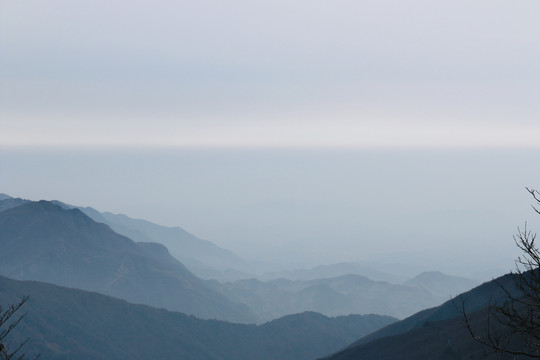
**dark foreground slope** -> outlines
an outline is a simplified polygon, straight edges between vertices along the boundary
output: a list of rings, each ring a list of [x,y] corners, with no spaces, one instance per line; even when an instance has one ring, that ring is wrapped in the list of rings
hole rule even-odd
[[[375,340],[366,344],[347,349],[336,354],[328,359],[335,360],[393,360],[397,359],[408,360],[437,360],[486,359],[484,350],[470,335],[460,318],[454,318],[431,323],[425,323],[422,327],[414,329],[404,333]],[[473,313],[472,326],[479,328],[483,327],[486,315],[485,311]],[[500,355],[496,354],[486,358],[501,359]]]
[[[464,325],[462,317],[458,310],[462,305],[461,299],[464,299],[466,311],[471,314],[472,326],[480,332],[487,329],[487,307],[490,302],[502,301],[506,296],[499,283],[513,294],[518,294],[512,275],[507,275],[497,279],[498,284],[494,281],[487,282],[464,294],[452,301],[447,302],[438,307],[422,311],[408,318],[385,327],[357,341],[351,345],[325,360],[365,360],[414,359],[422,360],[437,359],[479,359],[484,358],[484,353],[482,348],[471,336]]]
[[[204,318],[213,318],[239,322],[256,322],[247,306],[234,303],[206,286],[203,282],[191,273],[179,262],[172,257],[162,245],[147,243],[136,243],[126,237],[113,232],[107,225],[95,222],[78,209],[66,209],[47,201],[25,203],[19,206],[0,212],[0,249],[2,249],[2,261],[0,261],[0,274],[20,280],[36,280],[54,283],[59,285],[99,292],[128,300],[135,303],[141,303],[194,315]]]
[[[12,341],[16,343],[27,337],[32,338],[25,348],[28,354],[40,352],[43,359],[76,359],[80,360],[101,359],[134,359],[233,360],[303,360],[313,359],[335,351],[353,340],[392,322],[392,318],[373,315],[330,318],[314,313],[306,313],[288,316],[259,326],[235,324],[214,320],[204,320],[178,313],[141,305],[136,305],[100,294],[61,287],[49,284],[31,281],[17,281],[0,276],[0,298],[3,303],[15,303],[25,294],[32,296],[23,308],[27,315],[17,328]]]

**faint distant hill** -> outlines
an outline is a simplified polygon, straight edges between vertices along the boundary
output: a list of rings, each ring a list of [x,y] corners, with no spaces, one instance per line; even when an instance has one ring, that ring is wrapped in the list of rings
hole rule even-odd
[[[399,283],[406,279],[405,277],[387,273],[376,270],[359,262],[344,262],[346,263],[341,263],[326,265],[321,265],[308,269],[300,269],[276,272],[265,273],[260,279],[267,280],[284,279],[305,281],[319,279],[337,277],[350,274],[365,276],[366,277],[376,281],[385,281],[393,283]]]
[[[196,315],[202,318],[214,318],[245,322],[254,322],[255,318],[245,305],[237,304],[209,288],[168,253],[166,248],[156,243],[136,243],[126,237],[116,233],[107,225],[95,222],[78,209],[65,209],[48,201],[27,202],[0,213],[0,248],[2,252],[2,261],[0,261],[0,274],[16,279],[44,281],[70,287],[96,291],[125,299],[135,303],[142,303]]]
[[[25,304],[23,310],[28,314],[14,332],[14,343],[30,337],[30,341],[24,349],[28,354],[41,353],[43,359],[62,360],[72,359],[85,360],[161,359],[168,360],[310,360],[338,350],[355,339],[393,322],[393,318],[374,315],[330,318],[310,312],[288,316],[259,326],[235,324],[214,320],[203,320],[183,314],[131,303],[96,293],[72,289],[34,281],[17,281],[0,276],[0,294],[1,304],[15,303],[24,295],[30,295],[30,301]]]
[[[105,223],[118,233],[126,236],[137,242],[157,242],[166,246],[174,257],[184,263],[195,272],[214,269],[223,270],[240,267],[246,262],[231,251],[222,248],[209,241],[203,240],[198,238],[179,227],[168,227],[155,224],[145,220],[138,219],[134,219],[122,214],[113,214],[109,212],[105,212],[101,213],[91,207],[79,208],[96,221]]]
[[[455,296],[473,288],[480,284],[477,281],[457,276],[452,276],[444,274],[438,271],[431,271],[427,272],[424,272],[411,279],[403,283],[407,285],[417,286],[425,289],[435,295],[447,299],[451,296]]]
[[[457,294],[473,287],[475,282],[465,279],[433,272],[421,274],[404,284],[393,284],[386,282],[370,280],[366,277],[352,274],[329,278],[305,281],[281,279],[264,282],[256,279],[242,280],[221,284],[216,282],[212,283],[213,288],[234,301],[246,304],[263,320],[267,320],[290,314],[308,310],[322,313],[329,316],[376,313],[403,318],[423,309],[437,305],[449,299],[452,294]]]
[[[325,360],[367,360],[416,359],[434,360],[439,359],[484,359],[484,354],[482,348],[471,336],[465,327],[461,315],[452,301],[448,301],[439,306],[421,311],[403,320],[390,325],[360,339]],[[487,325],[487,315],[486,308],[490,302],[502,301],[507,295],[495,281],[489,281],[461,295],[465,301],[467,311],[472,314],[472,325],[477,329],[485,329]],[[513,275],[506,275],[495,280],[513,294],[518,294],[514,281]],[[500,355],[492,356],[498,359]]]

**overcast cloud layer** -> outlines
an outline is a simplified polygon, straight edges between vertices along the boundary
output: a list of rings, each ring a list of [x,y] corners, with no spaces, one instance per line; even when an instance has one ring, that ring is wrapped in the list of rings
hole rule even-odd
[[[431,0],[311,1],[216,1],[25,0],[0,2],[0,143],[4,145],[28,145],[271,146],[503,146],[538,145],[540,102],[540,3],[536,1],[435,1]]]

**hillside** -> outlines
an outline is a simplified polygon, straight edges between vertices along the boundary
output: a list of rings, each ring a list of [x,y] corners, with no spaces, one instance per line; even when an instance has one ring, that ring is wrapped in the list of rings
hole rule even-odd
[[[29,201],[31,200],[26,200],[19,198],[13,198],[5,194],[0,194],[0,212],[6,210],[16,207],[25,203],[31,202]]]
[[[394,321],[391,317],[373,315],[330,318],[310,312],[288,316],[259,326],[236,324],[214,320],[203,320],[183,314],[141,305],[136,305],[104,295],[32,281],[17,281],[0,276],[0,298],[4,304],[17,302],[23,295],[30,295],[31,299],[23,308],[27,315],[17,328],[12,339],[15,343],[27,337],[32,338],[25,349],[29,353],[41,353],[44,359],[61,360],[65,359],[92,360],[102,359],[115,360],[125,359],[242,360],[310,360],[338,350],[354,339],[367,334]]]
[[[345,262],[343,263],[339,263],[327,265],[319,265],[309,269],[298,269],[285,271],[266,273],[261,276],[261,279],[265,281],[282,279],[308,281],[312,280],[337,277],[350,274],[364,276],[376,281],[384,281],[392,283],[398,283],[404,281],[404,277],[379,271],[372,268],[359,262]]]
[[[168,227],[155,224],[146,220],[132,218],[122,214],[115,214],[108,212],[101,212],[89,207],[82,207],[79,209],[96,221],[104,223],[108,225],[116,232],[128,237],[137,242],[156,242],[162,244],[168,248],[171,254],[187,266],[195,273],[201,276],[218,273],[220,272],[215,270],[226,270],[245,266],[245,261],[230,251],[222,248],[209,241],[200,239],[179,227]]]
[[[403,284],[420,287],[439,297],[448,299],[449,296],[455,296],[473,288],[479,284],[479,282],[469,279],[457,276],[450,276],[437,271],[431,271],[427,272],[424,272],[407,281]]]
[[[205,279],[216,279],[220,281],[230,281],[247,278],[252,276],[244,271],[250,266],[245,261],[229,250],[224,249],[209,241],[198,238],[180,227],[172,227],[162,226],[145,220],[132,218],[122,214],[115,214],[108,212],[101,212],[91,207],[77,207],[57,200],[51,202],[65,209],[77,208],[95,221],[109,226],[112,230],[137,242],[152,242],[159,243],[167,247],[173,256],[180,261],[199,277]],[[5,194],[0,194],[0,212],[29,202],[30,200],[11,197]]]
[[[54,283],[59,285],[95,291],[125,299],[135,303],[141,303],[195,315],[202,318],[214,318],[242,322],[254,322],[255,319],[246,306],[234,303],[209,288],[168,253],[166,248],[159,244],[137,243],[126,237],[113,232],[107,225],[95,222],[78,209],[66,209],[47,201],[26,203],[10,209],[0,212],[0,245],[3,257],[0,267],[0,274],[20,280],[36,280]]]
[[[483,349],[471,336],[464,326],[462,319],[458,318],[426,323],[422,326],[404,333],[378,339],[363,345],[342,351],[324,360],[393,360],[397,359],[410,360],[432,360],[491,359],[501,359],[499,353],[486,357]],[[485,319],[485,311],[474,314],[473,326],[477,327],[482,326],[482,319]]]
[[[433,281],[433,274],[426,274],[418,277],[405,284],[393,284],[381,281],[374,281],[363,276],[350,274],[337,277],[304,281],[296,281],[281,279],[264,282],[256,279],[242,280],[222,284],[215,282],[211,283],[214,289],[234,301],[246,304],[263,320],[267,320],[290,314],[308,310],[318,312],[330,316],[344,315],[354,313],[359,314],[378,313],[403,318],[429,307],[435,306],[449,299],[450,295],[461,286],[461,291],[471,288],[472,284],[468,282],[456,284],[452,281],[457,278],[438,273],[436,277],[442,280],[439,284]]]
[[[422,311],[408,318],[385,327],[360,339],[341,351],[324,360],[367,360],[414,359],[480,359],[484,356],[481,346],[471,338],[453,301],[448,301],[440,306]],[[480,329],[486,329],[486,309],[490,301],[495,302],[504,300],[507,296],[496,281],[512,293],[517,293],[512,275],[506,275],[494,281],[487,282],[460,296],[465,302],[467,312],[473,314],[471,318],[473,327]],[[458,305],[462,304],[458,298]]]

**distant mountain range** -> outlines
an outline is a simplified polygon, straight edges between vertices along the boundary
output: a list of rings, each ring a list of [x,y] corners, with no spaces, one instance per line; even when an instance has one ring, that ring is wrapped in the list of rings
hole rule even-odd
[[[65,209],[77,208],[95,221],[109,226],[112,230],[137,242],[155,242],[166,246],[172,255],[186,266],[192,272],[204,279],[215,279],[226,281],[252,277],[253,275],[246,272],[249,266],[246,261],[229,250],[224,249],[209,241],[200,239],[179,227],[168,227],[155,224],[146,220],[134,219],[122,214],[115,214],[108,212],[101,212],[91,207],[79,207],[55,200],[51,202]],[[0,194],[0,211],[15,207],[31,201],[19,198],[14,198],[5,194]]]
[[[193,272],[197,275],[203,278],[209,278],[213,275],[217,277],[224,271],[234,269],[245,268],[247,265],[246,261],[230,251],[222,248],[209,241],[200,239],[179,227],[168,227],[155,224],[145,220],[138,219],[134,219],[122,214],[113,214],[109,212],[100,212],[90,207],[84,207],[79,209],[96,221],[109,225],[114,231],[131,239],[137,242],[156,242],[165,245],[172,255],[184,264]],[[242,276],[238,270],[236,276]]]
[[[0,274],[14,279],[43,281],[65,286],[95,291],[125,299],[135,303],[142,303],[195,315],[202,318],[213,318],[241,322],[255,322],[256,318],[245,305],[234,303],[224,296],[212,290],[202,281],[187,270],[182,264],[169,254],[165,247],[156,243],[136,243],[126,237],[116,233],[107,225],[95,222],[78,209],[67,209],[48,201],[25,202],[20,205],[0,212],[0,249],[2,249],[2,261],[0,261]]]
[[[455,300],[458,302],[448,301],[439,306],[421,311],[401,321],[392,324],[362,338],[340,351],[324,360],[370,360],[419,359],[431,360],[446,359],[485,359],[483,349],[471,336],[464,325],[462,317],[458,310],[462,298],[465,303],[467,312],[471,314],[472,326],[481,331],[487,328],[487,307],[490,303],[506,300],[506,293],[502,290],[501,285],[512,294],[516,295],[520,293],[515,284],[514,275],[506,275],[493,281],[487,282],[463,294]],[[500,355],[496,354],[492,357],[498,359]]]
[[[408,278],[379,271],[358,262],[347,262],[328,265],[319,265],[309,269],[300,269],[276,272],[272,272],[266,273],[261,276],[261,280],[270,280],[283,279],[307,281],[326,278],[339,277],[339,276],[351,274],[364,276],[376,281],[384,281],[394,283],[400,283]]]
[[[0,276],[0,297],[3,305],[18,302],[23,295],[30,295],[30,299],[21,310],[28,314],[14,332],[11,341],[15,344],[27,338],[32,338],[24,350],[29,354],[41,353],[43,359],[62,360],[72,359],[83,360],[132,360],[163,359],[178,360],[310,360],[336,351],[355,339],[396,321],[391,317],[372,315],[355,315],[333,318],[310,312],[288,316],[259,326],[236,324],[214,320],[203,320],[183,314],[131,303],[96,293],[72,289],[34,281],[17,281]]]
[[[222,267],[237,264],[241,266],[246,262],[232,253],[209,242],[198,239],[180,228],[168,228],[144,221],[87,208],[76,207],[57,201],[39,203],[2,195],[0,202],[0,232],[5,231],[4,242],[8,243],[21,235],[18,248],[7,247],[12,259],[0,265],[0,274],[19,279],[41,280],[67,286],[102,292],[138,303],[143,303],[197,315],[202,318],[214,318],[232,321],[261,323],[287,315],[307,311],[314,311],[330,316],[377,313],[403,318],[425,308],[439,304],[456,294],[469,289],[476,285],[473,281],[436,272],[424,273],[402,284],[374,281],[360,275],[352,274],[306,280],[277,279],[266,281],[251,279],[222,283],[215,281],[202,281],[192,274],[161,245],[151,241],[156,240],[173,247],[182,261],[200,265],[199,270],[206,268],[199,260],[217,264]],[[374,271],[358,263],[343,263],[290,272],[273,273],[307,278],[341,273],[346,271],[371,273],[378,278],[392,276]],[[212,271],[227,273],[235,270],[219,270],[215,267]],[[141,241],[136,243],[118,233]],[[1,219],[9,216],[9,220],[2,225]],[[183,286],[171,286],[177,281]],[[148,258],[160,265],[150,264]],[[90,239],[82,242],[79,238]],[[139,259],[144,259],[144,267]],[[41,216],[43,221],[36,222]]]
[[[477,286],[479,282],[470,279],[457,276],[452,276],[444,274],[438,271],[431,271],[427,272],[424,272],[404,282],[404,285],[419,287],[429,292],[433,295],[439,297],[443,301],[448,300],[449,296],[454,296],[460,294]]]
[[[214,289],[234,301],[246,304],[263,320],[268,320],[285,315],[307,310],[319,312],[329,316],[344,315],[354,313],[362,314],[375,313],[403,318],[421,310],[441,303],[449,299],[451,295],[456,295],[473,287],[477,283],[467,279],[445,275],[439,272],[430,272],[421,274],[403,284],[393,284],[386,282],[371,280],[363,276],[350,274],[336,277],[304,281],[296,281],[281,279],[264,282],[256,279],[242,280],[223,284],[216,282],[211,283]]]
[[[16,342],[29,336],[34,339],[28,350],[42,353],[45,359],[165,359],[240,360],[245,359],[278,360],[308,360],[331,354],[325,360],[400,359],[475,359],[483,355],[482,350],[463,326],[460,315],[453,302],[447,301],[439,306],[423,310],[397,323],[393,317],[374,315],[354,315],[329,318],[317,312],[333,315],[376,312],[401,316],[443,301],[473,286],[473,281],[436,272],[423,273],[400,284],[372,280],[356,274],[305,280],[276,279],[265,281],[252,279],[223,283],[202,280],[194,275],[161,244],[151,241],[156,237],[165,237],[178,246],[178,252],[185,246],[192,262],[221,259],[224,267],[231,261],[241,261],[232,253],[184,233],[190,240],[178,241],[183,231],[179,228],[165,228],[148,222],[86,208],[82,210],[60,202],[22,200],[0,194],[0,276],[0,297],[2,304],[15,303],[24,295],[31,295],[31,301],[25,305],[27,316],[12,340]],[[486,327],[486,306],[505,297],[505,293],[494,280],[462,294],[474,325],[481,329]],[[517,292],[512,274],[496,280],[512,293]],[[310,276],[320,271],[329,274],[347,268],[340,265],[320,268],[303,275]],[[259,325],[244,325],[215,320],[202,320],[186,313],[205,319],[221,319],[236,322],[252,323],[275,318],[279,319]],[[136,242],[114,231],[113,226],[120,231],[144,241]],[[114,296],[136,303],[154,306],[135,305],[109,296]]]

